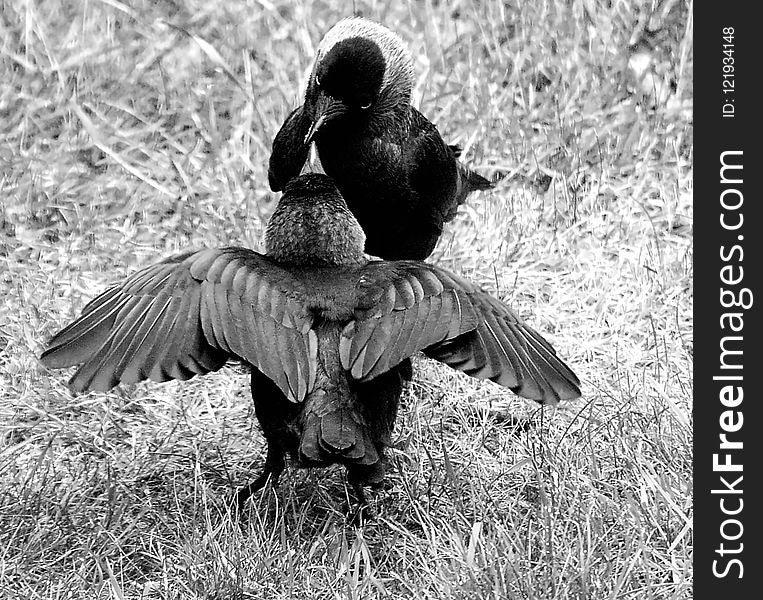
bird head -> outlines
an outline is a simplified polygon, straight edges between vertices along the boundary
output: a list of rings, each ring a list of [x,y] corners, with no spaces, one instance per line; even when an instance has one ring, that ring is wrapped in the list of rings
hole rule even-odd
[[[329,30],[319,44],[315,61],[306,92],[306,103],[314,108],[313,122],[304,142],[309,144],[324,125],[342,116],[359,121],[370,121],[387,118],[408,108],[413,84],[413,64],[411,56],[400,38],[394,33],[380,24],[358,17],[351,17],[341,21]]]
[[[366,262],[364,253],[365,237],[362,229],[354,216],[349,210],[344,199],[331,178],[320,173],[307,173],[291,180],[286,184],[283,194],[267,225],[265,235],[266,254],[282,264],[303,267],[348,266]]]

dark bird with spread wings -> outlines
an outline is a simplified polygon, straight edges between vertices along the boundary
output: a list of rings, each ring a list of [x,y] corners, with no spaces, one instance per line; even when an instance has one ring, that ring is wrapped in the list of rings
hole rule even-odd
[[[395,367],[419,352],[475,377],[489,379],[523,397],[550,404],[580,396],[579,381],[544,338],[524,323],[511,309],[470,282],[440,267],[416,261],[369,261],[364,254],[364,233],[329,177],[311,173],[289,182],[266,228],[266,255],[240,247],[205,249],[178,255],[146,268],[110,288],[87,304],[78,318],[54,336],[40,358],[44,365],[55,368],[79,366],[69,383],[74,392],[105,391],[122,382],[184,380],[219,369],[231,358],[252,366],[251,388],[256,412],[268,445],[263,475],[237,493],[241,503],[271,478],[275,483],[289,455],[299,467],[343,463],[361,502],[365,503],[362,486],[380,483],[384,476],[383,453],[390,440],[406,373]]]
[[[471,191],[488,189],[494,184],[458,162],[459,147],[447,145],[434,125],[410,104],[414,79],[412,58],[401,38],[380,24],[358,17],[341,20],[328,31],[320,43],[307,86],[304,103],[289,115],[274,139],[269,166],[269,183],[274,191],[281,190],[289,180],[300,173],[308,157],[310,143],[314,141],[324,172],[332,177],[366,235],[366,253],[388,260],[409,259],[423,260],[431,254],[443,230],[443,224],[454,217],[459,206]]]

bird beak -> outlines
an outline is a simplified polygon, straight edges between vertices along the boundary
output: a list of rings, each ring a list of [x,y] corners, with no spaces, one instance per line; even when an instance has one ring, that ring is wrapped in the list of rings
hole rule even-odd
[[[346,107],[342,102],[325,95],[321,94],[318,99],[316,105],[315,116],[303,143],[308,144],[311,143],[321,127],[338,116],[346,112]]]

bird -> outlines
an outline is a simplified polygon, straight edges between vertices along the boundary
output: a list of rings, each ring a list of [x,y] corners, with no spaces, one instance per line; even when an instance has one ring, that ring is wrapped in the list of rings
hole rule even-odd
[[[434,264],[411,260],[394,261],[372,260],[364,253],[365,234],[330,177],[312,172],[289,181],[265,229],[265,254],[241,247],[205,248],[180,253],[134,273],[91,300],[76,319],[53,336],[39,360],[48,368],[78,367],[68,382],[73,392],[106,391],[122,382],[184,380],[220,369],[230,359],[251,366],[251,390],[255,411],[268,447],[261,475],[237,491],[232,501],[239,507],[269,481],[276,485],[288,459],[299,468],[343,464],[361,507],[369,505],[363,486],[379,486],[385,478],[385,449],[390,446],[406,374],[397,367],[418,352],[474,377],[491,380],[525,398],[549,405],[581,396],[579,379],[557,355],[552,346],[506,305],[466,279]]]
[[[459,163],[460,147],[445,143],[435,125],[411,105],[414,71],[412,57],[404,42],[396,33],[376,22],[356,16],[341,20],[326,33],[317,48],[303,103],[289,115],[274,138],[268,172],[269,185],[273,191],[281,191],[289,180],[300,173],[309,157],[311,147],[315,148],[323,171],[332,177],[366,235],[366,253],[388,260],[423,260],[431,255],[443,231],[444,223],[451,221],[470,192],[492,188],[494,184]],[[394,368],[407,382],[413,379],[413,365],[407,360]]]
[[[304,168],[313,142],[323,171],[333,179],[366,234],[366,252],[383,259],[392,260],[408,259],[423,260],[431,255],[443,231],[443,225],[454,218],[458,207],[472,191],[489,189],[495,184],[458,162],[461,151],[458,146],[446,144],[435,125],[410,104],[415,72],[411,55],[399,36],[379,23],[360,17],[349,17],[339,21],[325,35],[319,44],[302,105],[289,114],[274,139],[268,169],[269,184],[273,191],[279,191]]]

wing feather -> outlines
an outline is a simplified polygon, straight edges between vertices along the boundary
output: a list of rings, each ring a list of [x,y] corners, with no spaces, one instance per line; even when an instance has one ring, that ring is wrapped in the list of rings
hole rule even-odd
[[[340,345],[340,361],[356,380],[367,381],[385,372],[418,351],[472,376],[492,380],[524,397],[547,403],[580,396],[579,380],[544,338],[524,323],[510,308],[461,277],[430,264],[410,261],[368,263],[361,273],[362,285],[358,285],[354,318],[343,330]]]
[[[304,106],[298,106],[287,118],[274,138],[272,146],[272,153],[269,160],[268,179],[271,190],[280,191],[290,179],[298,176],[308,157],[309,147],[304,141],[311,124],[311,118]]]
[[[224,248],[185,253],[139,271],[121,283],[110,288],[86,305],[81,316],[54,336],[41,356],[42,363],[49,367],[80,366],[69,383],[75,391],[106,390],[121,382],[132,383],[148,378],[158,381],[184,379],[218,369],[230,358],[248,361],[273,380],[291,400],[302,400],[314,387],[317,375],[318,345],[306,301],[305,287],[299,277],[263,256],[244,248]]]

